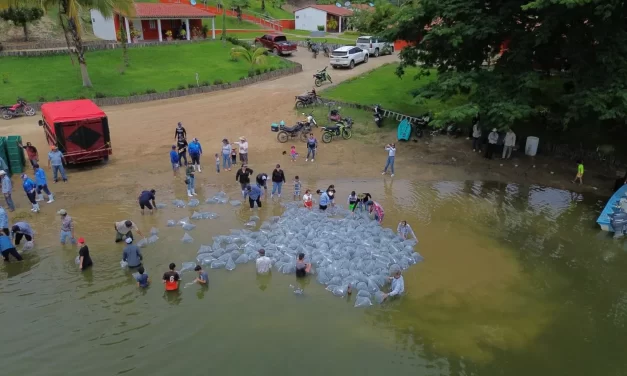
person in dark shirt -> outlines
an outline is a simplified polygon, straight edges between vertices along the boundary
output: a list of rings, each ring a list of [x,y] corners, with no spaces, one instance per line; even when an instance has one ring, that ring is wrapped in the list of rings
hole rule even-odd
[[[178,122],[177,127],[175,130],[175,141],[184,140],[186,139],[186,131],[181,122]]]
[[[144,214],[144,209],[145,207],[149,209],[151,214],[153,213],[153,209],[157,209],[156,208],[155,198],[156,190],[152,189],[149,191],[142,191],[139,197],[138,197],[140,209],[141,209],[141,213]]]
[[[369,193],[362,193],[357,196],[358,198],[357,205],[353,210],[354,212],[356,208],[359,208],[361,212],[365,209],[369,209],[367,204],[371,201],[372,197]]]
[[[175,291],[179,289],[179,284],[180,278],[179,273],[175,271],[176,265],[173,263],[169,263],[169,271],[165,272],[163,276],[163,282],[165,286],[166,291]]]
[[[298,255],[298,259],[296,263],[296,276],[299,277],[304,277],[310,272],[311,268],[311,264],[309,263],[305,263],[304,261],[304,257],[305,257],[304,253],[299,253]]]
[[[250,182],[250,177],[253,173],[252,169],[248,168],[246,164],[243,164],[241,168],[237,170],[236,176],[236,180],[240,183],[242,194],[242,196],[246,197],[246,188]]]
[[[138,273],[135,278],[138,284],[138,287],[145,288],[149,285],[150,281],[149,277],[147,273],[145,273],[145,270],[143,266],[141,266],[137,269]]]
[[[264,173],[261,173],[256,176],[256,181],[257,185],[259,188],[263,188],[266,192],[267,190],[267,183],[268,175]]]
[[[274,194],[278,192],[278,197],[282,196],[281,195],[282,186],[286,181],[285,175],[279,164],[277,164],[275,169],[273,170],[272,175],[272,180],[273,186],[271,195],[271,199],[274,195]]]
[[[196,278],[194,282],[196,282],[204,286],[208,285],[208,273],[202,269],[201,265],[196,265],[195,269],[194,270],[198,273],[198,277]]]
[[[183,163],[183,159],[185,161],[184,164],[186,166],[188,165],[187,156],[188,143],[187,143],[186,139],[179,139],[177,142],[177,146],[179,159],[179,163],[182,167]]]
[[[79,267],[81,271],[85,271],[85,270],[93,265],[92,258],[91,260],[89,249],[85,242],[84,237],[83,239],[82,237],[78,239],[78,244],[80,248],[79,251]]]

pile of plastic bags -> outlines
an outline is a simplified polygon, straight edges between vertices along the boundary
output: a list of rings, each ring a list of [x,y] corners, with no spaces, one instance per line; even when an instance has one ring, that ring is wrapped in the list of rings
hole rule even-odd
[[[255,261],[258,256],[258,250],[263,248],[277,271],[287,274],[295,273],[297,255],[301,252],[305,254],[305,261],[313,264],[312,270],[318,282],[327,286],[327,290],[338,296],[346,296],[349,285],[357,296],[355,307],[364,307],[372,305],[372,299],[380,303],[383,295],[381,288],[386,284],[392,270],[398,268],[404,270],[423,259],[414,249],[416,244],[415,240],[403,240],[390,229],[381,227],[377,222],[369,219],[366,215],[336,208],[325,213],[297,207],[298,203],[289,203],[285,212],[279,217],[271,217],[261,225],[259,231],[244,230],[231,230],[231,234],[214,237],[212,245],[202,245],[198,251],[197,262],[215,269],[223,268],[234,270],[236,265]],[[259,218],[251,218],[250,222],[257,222]]]

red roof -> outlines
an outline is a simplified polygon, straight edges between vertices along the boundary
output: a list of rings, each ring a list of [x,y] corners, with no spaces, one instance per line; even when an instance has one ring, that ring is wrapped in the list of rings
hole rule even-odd
[[[46,122],[50,125],[57,123],[67,122],[98,118],[106,117],[106,115],[95,103],[87,99],[79,100],[53,102],[46,103],[41,106],[41,111]]]
[[[188,18],[192,19],[205,18],[212,18],[216,15],[208,11],[197,8],[188,4],[176,3],[135,3],[135,13],[131,18],[148,19],[156,19],[160,18],[167,19],[175,19]]]
[[[293,12],[308,8],[312,8],[320,10],[332,15],[339,16],[353,16],[353,11],[349,9],[341,7],[338,7],[334,5],[319,5],[315,4],[311,5],[297,9]]]

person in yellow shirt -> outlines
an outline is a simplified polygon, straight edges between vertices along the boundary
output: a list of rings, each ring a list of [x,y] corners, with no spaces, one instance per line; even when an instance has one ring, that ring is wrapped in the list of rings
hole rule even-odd
[[[577,163],[578,164],[576,177],[575,178],[572,182],[574,183],[578,181],[576,180],[579,180],[579,185],[582,185],[583,182],[582,179],[584,172],[584,167],[583,162],[582,160],[578,160]]]

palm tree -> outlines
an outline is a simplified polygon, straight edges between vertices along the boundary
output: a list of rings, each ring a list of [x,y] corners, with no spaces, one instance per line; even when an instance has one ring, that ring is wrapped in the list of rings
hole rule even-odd
[[[240,58],[241,56],[245,60],[250,63],[252,69],[256,65],[264,65],[267,61],[266,57],[267,49],[261,47],[254,49],[247,49],[241,46],[236,46],[231,49],[231,57],[236,58]]]

